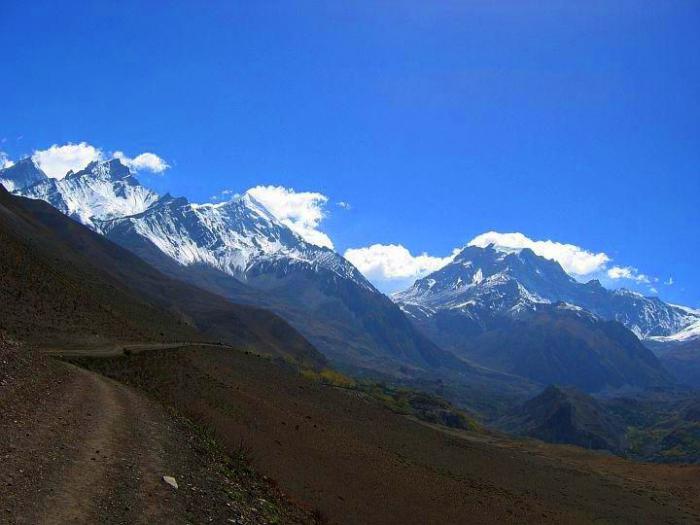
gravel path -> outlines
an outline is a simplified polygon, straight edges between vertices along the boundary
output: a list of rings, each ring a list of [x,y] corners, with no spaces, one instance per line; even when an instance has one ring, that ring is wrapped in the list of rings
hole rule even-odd
[[[16,373],[0,379],[0,523],[17,524],[115,523],[267,523],[270,514],[289,523],[312,522],[307,512],[275,500],[274,490],[261,484],[252,474],[236,474],[216,451],[212,451],[190,425],[168,413],[163,407],[132,388],[100,375],[69,364],[38,357]],[[165,475],[176,478],[179,487],[175,489],[162,480]],[[268,515],[261,514],[261,508],[267,509]],[[0,364],[14,363],[4,359]]]

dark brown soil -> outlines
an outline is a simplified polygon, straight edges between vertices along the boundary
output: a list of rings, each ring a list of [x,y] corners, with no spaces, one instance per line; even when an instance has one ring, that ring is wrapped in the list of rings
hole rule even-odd
[[[431,427],[395,414],[360,394],[319,385],[259,357],[226,349],[194,348],[152,351],[126,357],[81,361],[86,365],[141,388],[195,420],[209,426],[229,454],[244,448],[259,471],[273,478],[297,500],[309,502],[335,523],[381,524],[470,523],[697,523],[700,519],[700,498],[695,487],[700,479],[700,467],[640,464],[571,447],[548,445],[532,441],[515,441],[497,436]]]
[[[0,522],[9,524],[66,523],[309,523],[315,520],[310,513],[288,503],[277,489],[257,476],[245,463],[225,457],[209,439],[188,422],[165,411],[163,407],[132,388],[93,372],[26,352],[17,352],[0,346]],[[163,482],[164,475],[175,477],[180,488],[175,489]]]

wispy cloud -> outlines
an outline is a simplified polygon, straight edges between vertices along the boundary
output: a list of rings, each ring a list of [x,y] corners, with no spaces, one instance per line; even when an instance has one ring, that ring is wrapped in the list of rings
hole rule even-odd
[[[327,215],[325,207],[328,201],[328,197],[318,192],[298,192],[293,189],[280,186],[257,186],[245,192],[265,207],[270,213],[309,243],[333,249],[334,245],[329,236],[318,228]]]
[[[94,161],[103,160],[104,156],[103,152],[99,149],[85,142],[81,142],[76,144],[72,143],[61,145],[55,144],[44,150],[35,150],[32,156],[35,163],[45,172],[47,176],[58,179],[62,178],[70,171],[78,171],[86,167],[89,163]]]
[[[648,276],[639,272],[638,269],[630,266],[620,267],[622,266],[615,266],[607,270],[607,276],[611,279],[615,280],[624,279],[634,281],[641,284],[649,284],[651,281]]]

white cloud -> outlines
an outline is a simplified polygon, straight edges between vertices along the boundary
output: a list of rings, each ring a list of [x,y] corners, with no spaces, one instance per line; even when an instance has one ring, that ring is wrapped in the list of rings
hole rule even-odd
[[[32,158],[41,169],[50,177],[60,179],[64,177],[68,171],[78,171],[87,166],[90,162],[104,159],[103,153],[100,149],[84,142],[76,144],[70,143],[59,146],[55,144],[45,150],[38,150],[34,151]]]
[[[229,189],[225,189],[220,192],[210,196],[210,200],[214,202],[224,201],[228,201],[232,198],[236,198],[240,195]]]
[[[674,284],[674,280],[672,276],[670,276],[667,281],[664,282],[665,285],[669,285],[669,286]]]
[[[619,266],[615,266],[607,270],[607,275],[609,278],[614,280],[623,279],[631,280],[643,284],[650,284],[650,278],[646,275],[640,273],[636,268],[629,266],[623,267]]]
[[[162,173],[171,166],[163,159],[154,153],[146,152],[140,154],[133,158],[128,157],[121,151],[115,151],[113,154],[113,158],[117,158],[126,166],[135,171],[149,171],[153,173]]]
[[[350,203],[343,201],[339,201],[335,204],[339,207],[343,209],[348,210],[352,209],[352,207],[350,204]]]
[[[414,280],[424,276],[441,268],[452,260],[452,256],[442,258],[431,256],[425,253],[414,256],[404,246],[393,244],[387,245],[375,244],[368,247],[349,249],[343,255],[364,274],[370,280],[384,281],[409,279]]]
[[[103,150],[85,142],[60,145],[55,144],[44,150],[35,150],[32,157],[37,164],[49,177],[61,179],[70,171],[79,171],[87,166],[90,162],[104,160],[108,157]],[[133,171],[149,171],[155,173],[161,173],[170,167],[163,159],[154,153],[144,152],[132,158],[128,157],[121,151],[115,151],[110,157],[118,159]]]
[[[467,245],[485,248],[492,243],[501,250],[513,252],[528,248],[538,255],[559,263],[566,272],[583,281],[593,278],[598,278],[611,287],[619,287],[624,283],[638,287],[646,285],[651,293],[656,293],[651,285],[659,280],[642,273],[633,266],[611,266],[612,258],[603,252],[593,252],[576,245],[547,240],[534,240],[521,233],[501,233],[492,231],[480,235],[471,240]],[[461,249],[455,249],[450,257],[435,257],[425,253],[414,256],[404,246],[391,244],[387,245],[376,244],[368,247],[347,250],[344,255],[370,280],[383,291],[390,292],[410,285],[413,281],[441,268],[450,262]],[[674,283],[670,277],[666,284]]]
[[[1,151],[0,152],[0,169],[8,168],[14,165],[14,163],[5,152]]]
[[[652,294],[658,294],[658,290],[656,288],[652,287],[650,287],[649,290]]]
[[[328,235],[318,229],[319,225],[326,216],[325,206],[329,199],[325,195],[315,192],[297,192],[293,189],[272,185],[268,186],[257,186],[248,190],[246,194],[252,197],[263,205],[270,213],[309,243],[333,249],[333,244]]]
[[[558,262],[567,273],[577,276],[588,275],[603,270],[611,259],[608,255],[602,252],[594,253],[572,244],[565,244],[549,240],[543,241],[533,240],[520,233],[500,233],[493,231],[479,235],[467,243],[471,246],[485,247],[492,244],[500,248],[516,250],[528,248],[538,255]]]

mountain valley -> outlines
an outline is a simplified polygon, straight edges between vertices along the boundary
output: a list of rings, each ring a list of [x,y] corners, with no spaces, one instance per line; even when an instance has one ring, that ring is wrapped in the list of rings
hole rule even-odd
[[[220,204],[197,204],[146,190],[119,160],[94,163],[57,181],[44,176],[30,160],[0,172],[12,195],[0,187],[0,335],[16,370],[6,370],[4,413],[40,437],[60,423],[33,411],[30,401],[40,394],[55,398],[54,414],[65,414],[67,433],[87,434],[86,444],[103,451],[95,480],[110,472],[132,488],[135,481],[109,458],[122,455],[135,465],[142,461],[105,442],[112,431],[142,445],[147,461],[140,474],[151,491],[183,514],[187,505],[208,518],[230,514],[212,509],[223,504],[243,523],[271,522],[425,523],[428,518],[456,524],[466,513],[480,522],[552,523],[603,520],[632,522],[651,516],[657,522],[693,522],[700,514],[700,505],[690,494],[696,470],[637,463],[608,454],[662,463],[697,461],[697,393],[677,385],[681,367],[669,366],[681,345],[693,345],[698,312],[624,291],[608,291],[595,282],[577,283],[556,264],[527,250],[509,254],[492,247],[466,247],[451,263],[389,299],[378,291],[350,262],[331,250],[304,241],[247,194]],[[42,490],[57,491],[68,505],[56,511],[82,519],[104,508],[114,520],[131,517],[131,509],[163,520],[167,509],[127,492],[115,495],[57,483],[56,473],[72,462],[84,468],[93,461],[88,451],[58,443],[51,453],[58,465],[42,464]],[[29,459],[18,451],[19,434],[8,424],[3,431],[15,472],[9,504],[15,514],[31,495]],[[210,487],[184,502],[155,482],[169,471],[190,485]],[[24,523],[45,512],[55,499],[39,498]],[[101,394],[90,400],[89,417],[79,418],[77,408],[93,390]],[[135,430],[138,417],[150,421],[154,434],[144,435]],[[174,448],[161,453],[153,440],[171,441]],[[659,493],[671,498],[672,506],[658,505]],[[80,505],[69,506],[82,491],[86,497]],[[464,416],[438,395],[467,410]],[[211,469],[224,473],[212,482]]]

